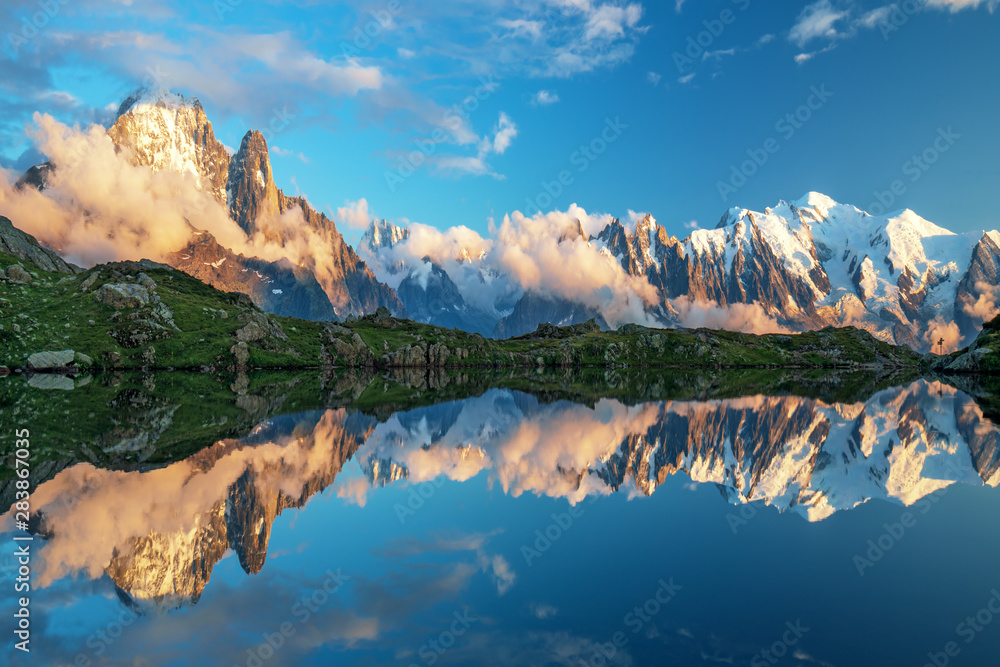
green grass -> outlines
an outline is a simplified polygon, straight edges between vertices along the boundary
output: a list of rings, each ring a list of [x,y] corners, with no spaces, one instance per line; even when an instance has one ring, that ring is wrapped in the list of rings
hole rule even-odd
[[[119,310],[95,300],[94,293],[102,284],[115,281],[108,268],[98,267],[75,276],[42,272],[32,265],[30,269],[39,277],[26,286],[0,282],[0,298],[6,299],[0,312],[0,366],[21,367],[31,354],[38,351],[72,349],[90,356],[98,365],[131,368],[150,366],[169,368],[229,367],[234,363],[229,351],[237,331],[246,324],[245,317],[257,310],[234,294],[223,293],[179,271],[154,268],[143,271],[158,284],[156,293],[173,313],[173,321],[179,329],[151,329],[143,323],[151,309]],[[249,365],[261,367],[304,368],[319,366],[322,325],[313,322],[269,316],[285,332],[288,341],[264,340],[250,345]],[[149,331],[150,341],[138,346],[122,344],[133,331]],[[81,292],[80,286],[98,270],[102,275],[88,292]],[[141,270],[116,264],[115,268],[129,279]],[[19,260],[0,253],[0,270]],[[142,355],[151,346],[155,352],[155,361],[152,365]],[[139,319],[129,320],[131,314],[139,315]]]

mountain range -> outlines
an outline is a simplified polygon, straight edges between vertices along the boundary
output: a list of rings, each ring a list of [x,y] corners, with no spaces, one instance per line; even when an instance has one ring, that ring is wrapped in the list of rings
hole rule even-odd
[[[200,102],[164,91],[140,91],[123,102],[108,134],[123,160],[155,170],[189,174],[191,186],[211,195],[252,242],[243,248],[228,247],[206,230],[192,228],[188,243],[168,256],[165,262],[221,289],[246,293],[268,312],[316,320],[334,320],[373,312],[379,308],[426,323],[502,338],[530,333],[543,323],[570,325],[593,319],[604,329],[630,322],[661,327],[707,326],[748,331],[799,331],[854,325],[885,341],[927,351],[948,352],[973,339],[984,321],[996,314],[1000,285],[1000,233],[992,231],[955,234],[906,210],[875,216],[816,192],[760,212],[739,208],[728,209],[714,229],[698,229],[682,240],[672,236],[649,214],[627,222],[611,218],[557,224],[545,216],[518,220],[522,230],[531,226],[542,240],[514,249],[536,263],[580,256],[597,268],[605,283],[576,287],[570,274],[565,281],[530,280],[513,264],[509,238],[485,239],[474,248],[456,245],[450,255],[419,253],[410,228],[373,220],[355,251],[327,215],[317,212],[304,197],[290,197],[276,187],[266,139],[260,132],[248,131],[232,155],[218,140]],[[289,247],[288,216],[293,216],[308,230],[311,250],[294,262],[256,249]],[[59,164],[48,163],[31,169],[18,184],[44,190]]]

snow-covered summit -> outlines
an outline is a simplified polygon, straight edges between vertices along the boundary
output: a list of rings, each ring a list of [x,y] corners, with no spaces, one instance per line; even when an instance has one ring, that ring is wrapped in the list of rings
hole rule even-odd
[[[186,108],[201,109],[202,105],[197,98],[188,98],[181,94],[175,93],[163,87],[140,87],[131,93],[120,105],[116,117],[120,117],[130,111],[142,107],[158,107],[175,110]]]

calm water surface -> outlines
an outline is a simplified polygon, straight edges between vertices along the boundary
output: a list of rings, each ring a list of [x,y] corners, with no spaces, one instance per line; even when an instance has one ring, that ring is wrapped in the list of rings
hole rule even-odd
[[[729,391],[658,400],[537,392],[487,386],[468,392],[409,393],[381,380],[319,399],[291,383],[266,384],[237,378],[219,401],[177,378],[160,378],[156,387],[106,379],[68,391],[14,387],[9,378],[3,426],[34,422],[34,572],[32,653],[26,662],[42,665],[743,665],[996,665],[1000,648],[1000,430],[969,395],[942,383],[923,381],[878,387],[847,397]],[[15,566],[6,546],[2,587],[12,590]],[[4,545],[17,533],[9,513],[0,525]],[[0,486],[9,507],[10,478]]]

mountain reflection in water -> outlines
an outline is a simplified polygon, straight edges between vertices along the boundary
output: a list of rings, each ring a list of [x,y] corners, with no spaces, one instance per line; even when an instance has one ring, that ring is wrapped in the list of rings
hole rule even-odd
[[[563,399],[548,400],[510,389],[488,389],[476,396],[408,409],[329,408],[268,417],[243,437],[222,439],[186,458],[151,469],[111,470],[81,461],[58,472],[34,491],[32,530],[41,541],[34,565],[39,594],[109,581],[125,607],[156,622],[194,608],[210,589],[213,572],[231,552],[244,572],[259,577],[270,557],[283,556],[291,545],[272,546],[272,530],[284,510],[303,508],[323,490],[342,507],[372,513],[371,523],[405,535],[376,553],[407,556],[427,552],[468,554],[468,563],[434,564],[459,588],[477,571],[487,577],[495,595],[504,596],[534,563],[515,547],[500,554],[488,548],[498,531],[414,534],[406,523],[444,484],[477,485],[475,494],[500,492],[507,498],[535,497],[563,504],[546,522],[570,522],[599,502],[621,496],[634,502],[616,513],[632,512],[677,475],[685,486],[714,484],[721,493],[715,504],[771,506],[782,520],[816,524],[874,499],[912,508],[952,484],[996,487],[1000,480],[1000,431],[969,395],[939,382],[921,381],[877,391],[859,402],[836,402],[790,395],[628,402],[610,398],[581,403]],[[341,652],[378,635],[383,618],[364,620],[356,609],[338,609],[354,636],[316,640]],[[325,526],[341,553],[351,551],[351,536],[338,540],[338,525]],[[445,516],[464,505],[442,503],[419,519]],[[540,558],[549,547],[532,536],[528,550]],[[395,502],[373,515],[379,495],[392,493]],[[540,620],[555,612],[542,605],[529,613]],[[551,528],[534,517],[531,528]],[[218,586],[233,595],[228,579]],[[151,664],[181,664],[168,658]],[[2,529],[13,529],[9,513]],[[550,664],[537,656],[527,662]]]

